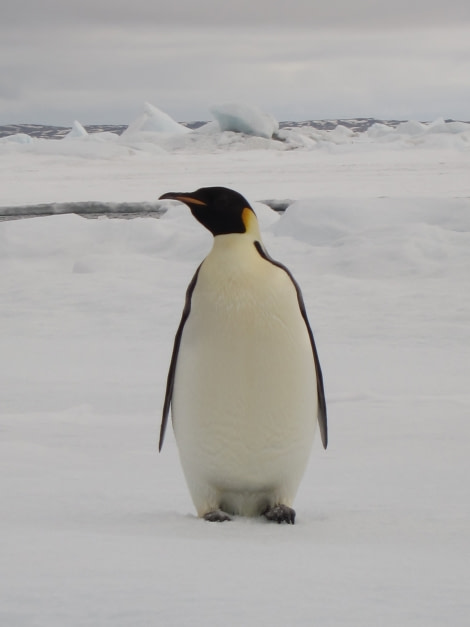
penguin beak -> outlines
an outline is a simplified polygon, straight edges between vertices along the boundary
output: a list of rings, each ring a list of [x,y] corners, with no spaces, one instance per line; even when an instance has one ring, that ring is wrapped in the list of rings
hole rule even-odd
[[[184,203],[190,206],[193,205],[197,205],[206,206],[206,203],[198,199],[191,196],[191,194],[185,193],[172,192],[168,192],[160,196],[159,199],[169,199],[176,200],[180,202]]]

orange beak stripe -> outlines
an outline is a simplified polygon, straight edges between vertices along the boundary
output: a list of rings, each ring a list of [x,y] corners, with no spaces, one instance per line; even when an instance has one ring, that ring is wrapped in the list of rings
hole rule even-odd
[[[175,196],[175,198],[173,199],[180,201],[184,203],[193,204],[204,206],[206,206],[206,203],[197,199],[187,196]]]

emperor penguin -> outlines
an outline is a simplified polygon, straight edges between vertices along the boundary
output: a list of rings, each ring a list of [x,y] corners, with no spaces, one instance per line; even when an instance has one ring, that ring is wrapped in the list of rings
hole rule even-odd
[[[300,288],[287,268],[270,257],[263,244],[255,212],[241,193],[224,187],[205,187],[190,193],[169,192],[159,198],[185,202],[196,219],[214,235],[212,249],[197,269],[187,289],[182,316],[177,330],[168,374],[159,441],[161,451],[171,407],[174,433],[185,478],[198,515],[206,520],[219,522],[230,520],[232,515],[261,516],[278,523],[295,524],[295,512],[292,506],[311,451],[316,423],[319,423],[323,447],[327,448],[327,415],[322,373],[315,343]]]

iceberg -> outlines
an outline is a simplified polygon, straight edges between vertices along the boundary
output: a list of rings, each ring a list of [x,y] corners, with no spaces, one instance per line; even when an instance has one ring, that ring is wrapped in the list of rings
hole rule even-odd
[[[271,115],[266,113],[254,106],[244,104],[228,103],[230,104],[215,105],[210,108],[211,112],[217,120],[221,131],[230,131],[252,135],[270,139],[279,129],[279,122]]]
[[[63,139],[72,139],[84,137],[88,136],[88,134],[86,130],[79,121],[75,120],[73,123],[71,131],[64,136]]]
[[[182,134],[192,132],[190,129],[174,120],[166,113],[149,103],[144,103],[144,112],[128,126],[122,135],[146,132],[173,134]]]

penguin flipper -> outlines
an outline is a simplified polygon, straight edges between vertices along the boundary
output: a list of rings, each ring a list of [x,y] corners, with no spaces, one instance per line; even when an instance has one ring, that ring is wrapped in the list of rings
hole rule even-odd
[[[287,267],[281,263],[273,259],[266,251],[263,246],[259,241],[255,241],[254,244],[256,249],[262,258],[283,270],[287,273],[296,290],[299,307],[302,317],[305,322],[311,345],[315,365],[318,403],[318,411],[317,418],[319,425],[323,447],[326,449],[328,444],[327,413],[323,379],[322,372],[312,330],[308,318],[301,290],[299,285]]]
[[[300,288],[294,279],[291,277],[296,288],[301,314],[305,322],[309,336],[313,354],[315,365],[317,389],[318,407],[318,412],[317,417],[323,446],[326,450],[328,443],[327,412],[322,372],[312,330],[308,319],[306,310]]]
[[[189,316],[191,308],[191,299],[196,283],[201,264],[197,269],[186,291],[185,302],[180,322],[175,337],[171,359],[167,379],[166,390],[162,414],[159,442],[159,451],[161,451],[168,421],[173,392],[177,360],[184,326]]]

